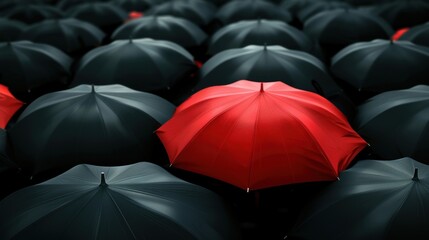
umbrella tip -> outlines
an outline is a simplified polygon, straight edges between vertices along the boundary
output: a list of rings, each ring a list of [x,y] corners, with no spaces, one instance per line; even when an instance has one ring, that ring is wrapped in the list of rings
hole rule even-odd
[[[249,193],[250,192],[250,188],[247,188],[246,192]]]
[[[129,35],[129,43],[133,43],[133,36],[131,35]]]
[[[264,92],[263,82],[261,82],[260,85],[260,92]]]
[[[264,49],[266,52],[267,48],[267,43],[265,41],[264,45]]]
[[[418,168],[415,168],[414,172],[414,176],[413,176],[412,180],[417,181],[419,181],[418,174]]]
[[[339,175],[338,177],[337,175],[337,180],[340,181]]]
[[[105,173],[103,172],[101,172],[100,186],[107,186],[107,184],[105,180]]]
[[[91,93],[95,93],[95,87],[92,83],[91,89]]]

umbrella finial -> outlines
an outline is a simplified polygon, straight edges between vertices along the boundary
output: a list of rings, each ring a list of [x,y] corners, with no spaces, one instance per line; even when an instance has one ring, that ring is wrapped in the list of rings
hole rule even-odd
[[[264,45],[264,49],[266,52],[267,48],[267,43],[265,41]]]
[[[250,188],[247,188],[246,192],[247,191],[248,194],[250,192]]]
[[[415,168],[414,173],[414,175],[412,179],[414,181],[419,181],[418,174],[418,168]]]
[[[103,172],[101,172],[100,186],[104,187],[108,185],[107,184],[105,180],[105,173]]]
[[[95,93],[95,87],[92,83],[91,89],[91,93]]]
[[[263,82],[261,82],[260,85],[260,92],[264,92]]]

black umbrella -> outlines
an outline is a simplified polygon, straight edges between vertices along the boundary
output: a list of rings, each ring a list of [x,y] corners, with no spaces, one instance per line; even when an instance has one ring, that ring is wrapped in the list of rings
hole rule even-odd
[[[170,118],[175,108],[171,103],[155,95],[136,91],[119,85],[99,86],[82,85],[75,88],[44,95],[29,105],[21,115],[16,123],[10,130],[10,137],[16,162],[24,168],[28,168],[33,175],[44,171],[57,169],[63,170],[80,163],[111,165],[127,164],[145,160],[159,162],[163,160],[159,150],[162,146],[153,132]]]
[[[28,41],[16,41],[18,42],[0,43],[0,82],[8,87],[14,93],[24,93],[51,83],[59,83],[66,84],[72,59],[59,50],[51,46],[44,44],[33,43]]]
[[[291,14],[287,11],[270,2],[257,0],[234,0],[227,3],[220,8],[217,13],[215,17],[218,20],[224,25],[242,20],[247,20],[268,19],[279,20],[285,22],[291,22],[292,18]]]
[[[182,18],[171,16],[147,16],[129,22],[121,26],[113,32],[111,38],[115,40],[121,39],[138,38],[148,38],[171,41],[185,47],[193,47],[201,45],[207,37],[206,33],[197,26],[197,25],[190,21]]]
[[[59,0],[56,5],[56,7],[64,11],[68,10],[68,9],[76,6],[81,4],[93,2],[93,3],[98,2],[105,2],[108,0]]]
[[[150,8],[152,5],[149,0],[111,0],[110,2],[116,5],[129,12],[133,11],[137,11],[142,12]]]
[[[331,69],[334,75],[360,91],[364,91],[370,93],[376,93],[385,91],[410,87],[419,84],[429,83],[428,79],[429,73],[429,48],[417,45],[404,41],[375,40],[370,42],[355,43],[345,48],[333,57]]]
[[[280,7],[288,11],[292,14],[296,16],[297,16],[297,13],[306,7],[313,4],[319,0],[284,0],[280,3]]]
[[[1,175],[6,171],[10,170],[11,169],[15,169],[17,168],[16,164],[11,161],[8,155],[8,144],[7,133],[5,129],[0,128],[0,175]]]
[[[345,2],[337,1],[317,1],[310,4],[305,5],[302,9],[298,11],[297,16],[302,23],[305,23],[307,20],[321,12],[329,10],[342,9],[348,9],[352,8],[352,6]]]
[[[100,29],[90,23],[75,19],[69,18],[70,19],[52,20],[47,20],[30,26],[20,35],[20,39],[29,40],[35,42],[48,44],[58,48],[70,54],[80,51],[86,50],[100,45],[105,35]]]
[[[72,240],[81,239],[90,240],[94,239],[115,240],[141,239],[184,240],[225,240],[229,239],[234,240],[240,239],[234,220],[226,205],[218,195],[202,187],[189,183],[177,178],[158,166],[144,162],[131,165],[118,167],[105,167],[89,165],[79,165],[57,177],[14,193],[0,202],[0,239],[55,239]]]
[[[64,14],[58,9],[52,6],[47,5],[31,4],[21,4],[10,10],[6,15],[6,17],[26,23],[30,24],[48,19],[55,19],[62,18]]]
[[[358,162],[356,165],[340,174],[340,180],[334,183],[326,189],[319,198],[315,199],[314,203],[308,207],[287,239],[330,239],[335,240],[346,239],[350,240],[373,239],[385,240],[400,239],[412,239],[421,240],[429,238],[429,230],[427,220],[429,216],[429,170],[428,166],[408,158],[389,161],[366,160]]]
[[[200,26],[204,26],[209,24],[212,20],[217,9],[215,5],[208,1],[200,0],[176,0],[174,1],[168,1],[164,3],[154,6],[144,13],[145,16],[158,15],[167,15],[179,17],[187,19],[192,22]]]
[[[375,6],[367,10],[385,19],[396,29],[400,29],[406,27],[411,27],[415,25],[421,24],[429,21],[429,3],[427,2],[417,0],[415,1],[403,1],[397,0]]]
[[[80,84],[94,84],[98,85],[115,84],[121,84],[137,90],[154,92],[168,90],[176,85],[180,81],[187,77],[195,68],[192,56],[183,48],[178,45],[168,41],[147,39],[125,40],[118,40],[108,45],[97,48],[87,53],[80,61],[72,85],[76,86]]]
[[[399,39],[400,40],[413,42],[413,43],[424,46],[429,47],[429,22],[427,23],[415,26],[407,30]]]
[[[260,20],[245,20],[230,24],[220,29],[214,34],[210,40],[208,53],[213,55],[227,49],[244,47],[248,45],[279,45],[291,49],[305,51],[310,51],[312,47],[312,43],[304,33],[282,21],[258,19]]]
[[[26,24],[18,21],[2,18],[0,18],[0,42],[4,42],[13,41],[17,40],[19,35],[22,33],[27,26]]]
[[[281,81],[296,88],[315,92],[327,97],[338,94],[341,90],[329,76],[326,71],[324,64],[310,54],[301,51],[291,50],[278,46],[261,46],[251,45],[244,48],[226,50],[217,54],[207,61],[200,70],[200,80],[196,87],[197,90],[211,86],[229,84],[241,79],[245,79],[262,82]]]
[[[93,3],[86,3],[77,5],[67,10],[66,14],[68,17],[75,18],[92,23],[107,33],[111,32],[120,25],[127,19],[128,15],[126,11],[119,7],[110,3],[97,2]]]
[[[325,57],[330,58],[343,48],[353,43],[378,39],[389,39],[393,32],[393,30],[389,24],[383,19],[375,15],[356,10],[342,9],[332,10],[324,11],[307,20],[304,25],[304,32],[311,38],[320,45],[325,54]]]
[[[374,153],[384,159],[391,159],[405,157],[411,157],[423,163],[429,163],[429,150],[428,146],[429,140],[429,86],[425,85],[420,85],[409,89],[399,90],[382,93],[368,100],[359,107],[355,120],[355,129],[370,143]]]

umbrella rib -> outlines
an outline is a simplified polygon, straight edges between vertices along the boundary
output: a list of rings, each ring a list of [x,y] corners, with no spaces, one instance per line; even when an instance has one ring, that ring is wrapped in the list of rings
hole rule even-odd
[[[251,182],[251,178],[253,167],[255,151],[255,147],[257,136],[257,130],[260,117],[260,112],[261,106],[260,102],[261,100],[260,98],[265,94],[258,94],[259,99],[258,104],[259,102],[256,114],[256,118],[254,123],[253,130],[252,149],[250,158],[248,174],[248,178],[247,191],[251,190],[250,189]],[[252,102],[256,102],[256,98],[257,99],[256,97]]]
[[[125,217],[121,209],[111,194],[111,193],[107,191],[107,193],[109,197],[112,201],[120,214],[128,229],[129,230],[133,237],[133,239],[137,240],[137,236],[136,238],[135,234],[132,229]]]

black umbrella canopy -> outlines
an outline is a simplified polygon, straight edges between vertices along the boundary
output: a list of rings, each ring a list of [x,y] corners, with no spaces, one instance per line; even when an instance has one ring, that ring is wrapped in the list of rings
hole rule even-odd
[[[87,240],[98,239],[112,240],[123,239],[144,239],[223,240],[233,240],[240,239],[234,220],[221,198],[214,193],[202,187],[188,183],[175,177],[160,167],[150,163],[143,162],[131,165],[118,167],[106,167],[87,165],[79,165],[62,174],[50,180],[21,190],[9,196],[0,202],[0,239],[61,239],[68,240],[83,239]]]
[[[80,4],[71,8],[67,10],[66,14],[68,17],[75,18],[91,23],[99,27],[106,32],[110,32],[123,23],[127,19],[128,15],[126,11],[119,7],[115,5],[110,3],[99,2],[89,3]]]
[[[34,42],[49,44],[67,53],[71,54],[75,52],[85,50],[100,45],[105,35],[100,29],[89,23],[77,19],[69,18],[68,19],[52,20],[47,20],[31,25],[20,35],[20,39],[27,40]]]
[[[305,23],[304,28],[304,32],[313,39],[317,41],[321,44],[336,45],[344,47],[353,43],[378,39],[389,39],[393,32],[392,27],[383,19],[375,15],[356,10],[342,9],[332,10],[324,11],[309,19]]]
[[[137,90],[155,92],[165,90],[169,90],[195,70],[195,66],[192,55],[183,48],[176,44],[168,41],[156,40],[145,38],[146,39],[126,40],[117,40],[108,45],[97,48],[87,53],[80,61],[72,85],[76,86],[80,84],[94,84],[98,85],[115,84],[121,84]]]
[[[0,42],[4,42],[13,41],[17,40],[19,35],[22,33],[27,26],[25,23],[18,21],[8,19],[4,18],[0,18]]]
[[[15,93],[19,93],[31,91],[36,88],[40,88],[49,83],[58,82],[66,83],[69,73],[69,68],[73,60],[61,51],[49,45],[35,43],[28,41],[15,41],[17,42],[0,43],[0,83],[8,86],[11,91]]]
[[[245,20],[230,24],[218,30],[210,39],[208,53],[213,55],[227,49],[244,47],[248,45],[279,45],[293,50],[310,51],[312,47],[312,43],[304,33],[282,21],[260,19],[258,20]]]
[[[271,19],[275,20],[279,20],[285,22],[291,22],[292,18],[291,14],[287,11],[270,2],[258,0],[233,0],[223,5],[218,11],[215,18],[225,25],[231,23],[243,20]]]
[[[202,0],[175,0],[173,1],[168,1],[164,3],[154,6],[144,13],[146,17],[147,16],[157,15],[159,16],[163,15],[167,15],[179,17],[184,18],[200,26],[204,26],[209,24],[212,20],[217,9],[215,5],[210,2]]]
[[[64,11],[65,11],[71,8],[81,4],[93,2],[106,2],[106,0],[59,0],[56,5],[56,7]]]
[[[207,61],[200,70],[199,82],[196,87],[197,90],[216,85],[223,85],[232,83],[238,80],[245,79],[262,82],[281,81],[296,88],[310,91],[318,93],[323,96],[328,97],[339,93],[341,90],[329,76],[323,63],[318,59],[307,53],[294,50],[290,50],[280,46],[261,46],[251,45],[244,48],[226,50],[217,54]]]
[[[362,42],[353,44],[345,48],[333,57],[331,69],[334,75],[360,91],[375,93],[391,90],[408,88],[418,84],[424,84],[428,83],[429,67],[429,48],[421,46],[405,41],[374,40],[370,42]]]
[[[316,2],[306,5],[302,9],[298,11],[297,16],[302,23],[305,23],[307,20],[321,12],[329,10],[342,9],[351,9],[352,7],[351,5],[345,2],[339,1],[316,1]]]
[[[383,159],[391,159],[405,157],[411,157],[423,163],[429,163],[429,150],[428,146],[429,138],[429,128],[427,127],[429,123],[429,86],[425,85],[420,85],[409,89],[399,90],[382,93],[368,100],[359,106],[355,120],[355,128],[371,145],[373,152]]]
[[[58,9],[54,7],[49,5],[33,4],[20,4],[6,14],[6,17],[23,22],[29,24],[35,23],[41,21],[48,19],[56,19],[61,18],[64,16],[63,12]]]
[[[16,162],[24,168],[28,169],[31,174],[36,175],[44,171],[53,170],[63,170],[81,163],[112,165],[128,164],[144,160],[163,163],[159,151],[163,147],[153,132],[172,116],[175,106],[156,95],[137,91],[118,85],[98,86],[82,85],[71,89],[47,94],[34,101],[20,116],[17,122],[10,130],[10,138]]]
[[[171,41],[184,47],[195,47],[201,45],[207,37],[207,34],[197,25],[187,19],[171,16],[147,16],[131,21],[121,26],[114,31],[111,38],[115,40],[121,39],[138,38],[148,38]]]
[[[318,0],[284,0],[280,3],[280,7],[288,11],[292,14],[296,16],[299,11],[306,7],[315,3],[316,2],[318,2]]]
[[[348,239],[352,240],[365,239],[412,239],[421,240],[429,238],[429,230],[428,226],[429,208],[429,170],[428,166],[415,161],[409,158],[405,158],[396,160],[388,161],[365,160],[358,162],[355,166],[340,173],[340,180],[334,183],[325,190],[303,214],[288,239]]]
[[[8,155],[8,144],[7,133],[5,129],[0,128],[0,175],[7,171],[11,169],[17,169],[17,168],[16,164],[11,161]]]
[[[429,47],[429,22],[427,23],[415,26],[409,29],[399,38],[399,40],[408,41],[412,42],[416,44],[421,45],[428,47]]]
[[[152,3],[148,0],[111,0],[110,2],[120,7],[126,11],[130,12],[133,11],[138,11],[142,12],[148,9],[152,6]]]
[[[383,18],[387,21],[396,29],[407,27],[411,27],[429,21],[429,4],[428,2],[416,0],[417,1],[402,1],[399,0],[377,5],[367,10]]]

